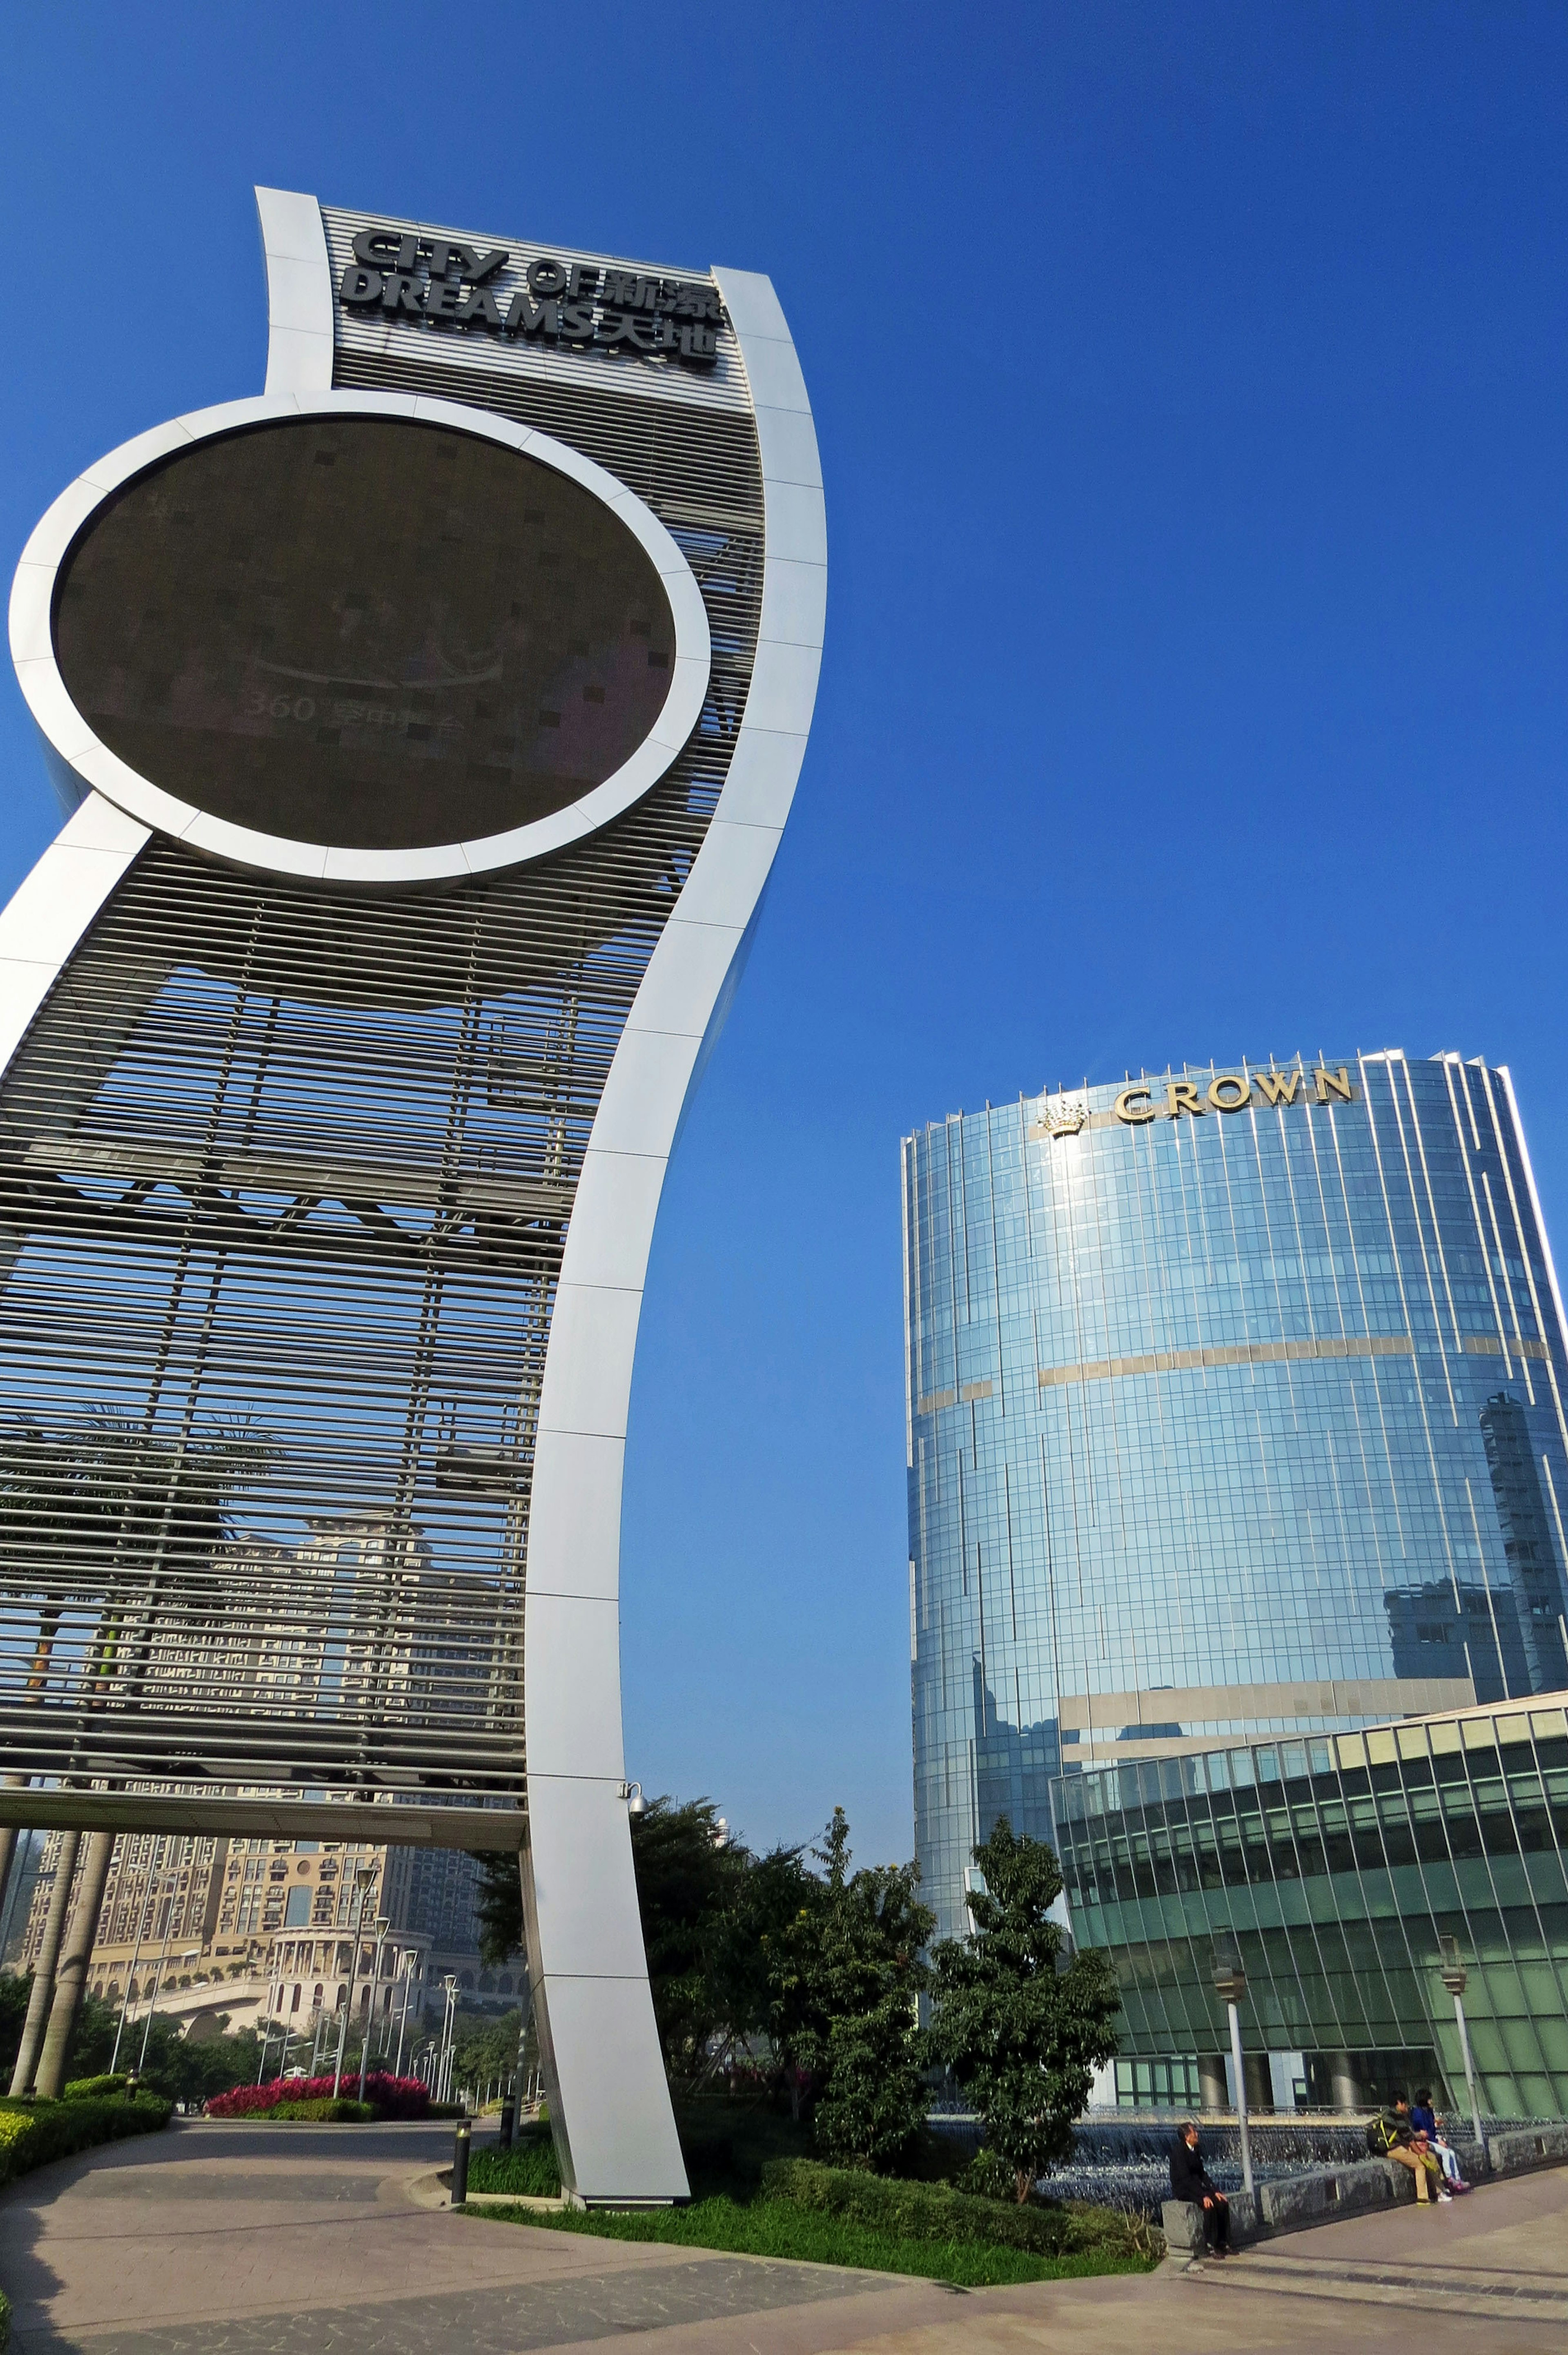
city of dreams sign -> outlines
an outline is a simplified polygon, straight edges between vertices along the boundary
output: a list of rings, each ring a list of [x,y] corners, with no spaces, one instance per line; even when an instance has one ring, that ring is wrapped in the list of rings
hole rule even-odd
[[[494,285],[510,251],[389,228],[367,228],[353,237],[354,256],[338,279],[337,300],[347,311],[376,314],[427,327],[482,331],[514,338],[707,367],[716,358],[717,329],[726,322],[718,293],[711,285],[626,269],[537,257],[527,265],[525,286],[509,296]]]

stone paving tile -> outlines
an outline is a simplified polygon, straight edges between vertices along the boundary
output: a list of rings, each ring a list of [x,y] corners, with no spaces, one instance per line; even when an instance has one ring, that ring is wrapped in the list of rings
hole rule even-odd
[[[323,2173],[302,2174],[279,2169],[238,2168],[231,2163],[209,2170],[193,2167],[131,2174],[124,2170],[88,2174],[69,2189],[72,2207],[85,2201],[97,2205],[122,2202],[139,2207],[182,2207],[194,2202],[259,2200],[318,2208],[354,2204],[375,2206],[377,2180],[384,2169],[361,2169],[337,2176]]]
[[[48,2322],[15,2331],[12,2344],[26,2355],[81,2346],[95,2355],[525,2355],[525,2350],[595,2343],[607,2338],[718,2320],[730,2324],[779,2306],[837,2299],[874,2278],[715,2256],[546,2283],[208,2321],[156,2328],[102,2328],[64,2336]]]
[[[198,2125],[49,2169],[0,2194],[0,2279],[15,2301],[15,2355],[527,2355],[536,2348],[590,2355],[612,2337],[635,2355],[1118,2355],[1146,2349],[1166,2355],[1322,2355],[1363,2348],[1403,2318],[1356,2302],[1358,2273],[1397,2274],[1425,2355],[1563,2355],[1563,2327],[1526,2323],[1507,2307],[1479,2322],[1465,2311],[1480,2284],[1508,2278],[1559,2295],[1568,2284],[1568,2169],[1489,2188],[1432,2219],[1403,2209],[1272,2243],[1247,2288],[1248,2265],[964,2293],[921,2282],[472,2222],[411,2204],[407,2183],[450,2155],[450,2133],[436,2129],[237,2129]]]

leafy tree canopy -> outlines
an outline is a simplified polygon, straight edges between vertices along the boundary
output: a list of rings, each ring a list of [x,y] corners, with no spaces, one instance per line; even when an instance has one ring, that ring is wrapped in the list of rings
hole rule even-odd
[[[120,2039],[118,2068],[139,2069],[143,2083],[167,2099],[194,2102],[255,2080],[260,2058],[260,2040],[249,2030],[187,2041],[179,2020],[155,2013],[149,2027],[143,2019],[129,2019]],[[121,2009],[84,1992],[78,2012],[66,2066],[67,2080],[103,2073],[110,2070]],[[31,1977],[0,1972],[0,2071],[7,2083],[15,2062],[31,1986]]]
[[[1118,2050],[1114,2021],[1120,2003],[1108,1957],[1097,1950],[1080,1950],[1064,1966],[1065,1932],[1049,1914],[1065,1884],[1050,1846],[1015,1833],[1000,1817],[990,1838],[971,1851],[985,1885],[968,1901],[974,1934],[966,1942],[944,1941],[932,1955],[934,2007],[929,2043],[937,2057],[952,2069],[984,2123],[987,2145],[1012,2167],[1019,2201],[1024,2201],[1035,2179],[1071,2152],[1073,2125],[1086,2101],[1094,2071]]]
[[[459,2014],[455,2028],[454,2052],[454,2083],[471,2088],[481,2087],[492,2081],[503,2081],[516,2073],[523,2030],[522,2009],[514,2008],[496,2017]]]
[[[514,1855],[492,1850],[474,1853],[477,1873],[475,1909],[482,1962],[492,1967],[501,1966],[523,1952],[524,1938],[522,1896],[518,1861]]]
[[[817,2139],[830,2158],[870,2167],[890,2165],[919,2129],[926,2107],[921,2074],[926,2054],[916,2025],[916,1999],[929,1977],[921,1955],[936,1918],[918,1898],[918,1869],[914,1863],[850,1870],[849,1827],[842,1806],[835,1809],[815,1856],[824,1872],[806,1901],[769,1940],[769,2028],[787,2071],[796,2113],[811,2106]]]
[[[800,1912],[818,1885],[795,1849],[779,1849],[758,1857],[726,1835],[711,1799],[678,1803],[661,1796],[630,1821],[633,1859],[653,2004],[668,2072],[673,2081],[689,2087],[719,2072],[747,2041],[768,2033],[771,2002],[767,1941]],[[482,1959],[497,1966],[522,1951],[524,1936],[519,1875],[513,1857],[480,1856],[477,1903]]]

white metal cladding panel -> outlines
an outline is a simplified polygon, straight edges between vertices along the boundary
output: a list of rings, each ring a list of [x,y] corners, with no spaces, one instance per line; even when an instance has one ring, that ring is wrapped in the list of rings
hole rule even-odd
[[[706,369],[668,359],[627,357],[604,351],[548,349],[479,330],[441,330],[347,310],[336,298],[344,270],[354,261],[352,240],[360,229],[383,227],[426,239],[467,241],[487,250],[504,244],[509,260],[491,283],[503,313],[513,295],[526,289],[526,267],[537,258],[680,278],[712,286],[711,272],[638,261],[564,246],[498,238],[383,215],[322,207],[331,265],[337,349],[357,357],[411,357],[455,373],[486,370],[601,390],[609,384],[624,396],[676,401],[696,408],[749,410],[751,398],[736,334],[729,325],[718,329],[716,357]]]

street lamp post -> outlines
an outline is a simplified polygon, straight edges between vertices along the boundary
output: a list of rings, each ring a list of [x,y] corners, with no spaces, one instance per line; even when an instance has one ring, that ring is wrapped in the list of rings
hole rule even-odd
[[[151,2028],[157,1997],[161,1989],[171,1947],[179,1895],[179,1879],[193,1848],[187,1838],[181,1844],[178,1863],[171,1868],[169,1906],[166,1929],[149,1998],[137,2070],[138,2077],[145,2071]]]
[[[149,1909],[155,1907],[157,1891],[161,1883],[161,1870],[154,1862],[149,1869],[149,1892],[138,1913],[137,1932],[111,2060],[111,2074],[117,2070],[118,2056],[131,2001]],[[157,1856],[159,1844],[154,1844],[154,1856]]]
[[[1227,1936],[1215,1945],[1213,1979],[1216,1993],[1227,2008],[1231,2046],[1235,2080],[1236,2104],[1245,2190],[1251,2197],[1255,2189],[1251,2156],[1244,2061],[1238,2008],[1246,1992],[1246,1974],[1238,1951]]]
[[[376,1944],[374,1952],[369,2010],[362,2047],[358,2095],[359,2100],[363,2105],[371,2027],[374,2023],[376,2001],[379,1985],[382,1959],[387,1934],[391,1926],[389,1917],[380,1916],[376,1920]]]
[[[334,2073],[333,2099],[337,2099],[340,2090],[347,2033],[356,1980],[365,1902],[375,1875],[373,1867],[362,1865],[355,1869],[355,1896],[351,1957],[351,1973],[338,2040]]]
[[[1462,1960],[1457,1936],[1446,1934],[1440,1938],[1441,1957],[1440,1975],[1445,1989],[1452,1996],[1466,2077],[1475,2137],[1480,2158],[1486,2159],[1486,2147],[1482,2130],[1474,2065],[1462,1998],[1467,1985],[1467,1973]]]
[[[261,2051],[257,2081],[259,2086],[262,2081],[273,2015],[275,2008],[281,2015],[282,1978],[281,1973],[277,1979],[270,1981]],[[274,1989],[278,2000],[274,2006]],[[284,2042],[285,2054],[287,2039],[285,2034]]]
[[[455,2052],[455,2019],[456,1999],[459,1983],[455,1975],[449,1973],[443,1976],[442,1983],[446,2002],[440,2063],[438,2073],[438,2101],[444,2103],[450,2100],[450,2076]]]
[[[395,2074],[400,2078],[402,2073],[404,2042],[410,1998],[417,1963],[416,1950],[409,1949],[402,1955],[400,1969],[404,1983],[402,2002],[400,2010],[397,2058]]]

